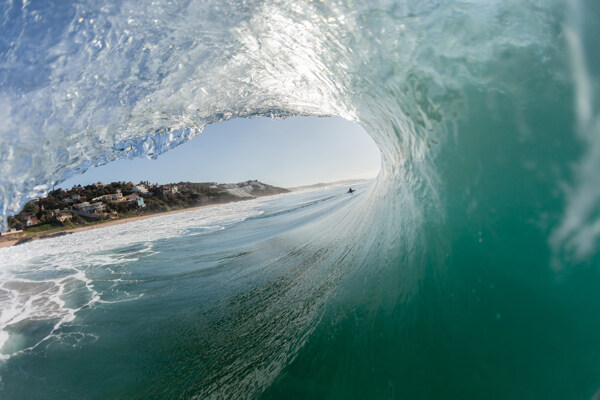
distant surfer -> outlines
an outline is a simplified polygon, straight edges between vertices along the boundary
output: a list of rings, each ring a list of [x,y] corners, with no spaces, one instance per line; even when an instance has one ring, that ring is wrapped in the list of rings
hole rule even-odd
[[[351,188],[350,187],[347,193],[352,193],[356,191]]]

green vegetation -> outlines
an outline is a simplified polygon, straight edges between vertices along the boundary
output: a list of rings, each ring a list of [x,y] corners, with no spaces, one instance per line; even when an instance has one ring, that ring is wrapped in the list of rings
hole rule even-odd
[[[287,189],[279,188],[256,181],[248,181],[236,184],[220,184],[209,182],[200,183],[182,182],[175,184],[159,185],[142,182],[136,185],[131,182],[113,182],[109,184],[97,184],[85,186],[76,186],[69,190],[53,190],[45,197],[29,201],[18,215],[9,218],[8,223],[10,229],[25,230],[26,236],[32,236],[100,223],[104,220],[117,219],[163,212],[211,204],[220,204],[287,192]]]

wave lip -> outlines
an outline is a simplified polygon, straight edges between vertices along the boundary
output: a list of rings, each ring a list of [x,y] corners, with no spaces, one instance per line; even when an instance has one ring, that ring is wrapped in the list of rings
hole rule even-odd
[[[69,175],[118,158],[158,154],[199,134],[206,124],[238,117],[309,115],[339,115],[364,127],[380,148],[384,167],[369,194],[327,221],[308,254],[299,250],[286,267],[314,265],[318,272],[331,267],[332,275],[320,312],[294,352],[276,359],[277,369],[251,388],[252,372],[231,378],[229,390],[243,380],[251,394],[282,397],[290,386],[302,397],[391,397],[422,398],[473,397],[590,398],[597,390],[598,351],[597,294],[599,251],[598,173],[600,140],[598,133],[598,5],[580,0],[535,2],[509,1],[397,1],[359,2],[157,2],[138,4],[127,2],[62,2],[58,5],[6,2],[0,6],[0,198],[3,215],[17,211],[25,199],[38,195]],[[305,305],[313,291],[290,284],[289,300]],[[255,341],[258,350],[273,342]]]

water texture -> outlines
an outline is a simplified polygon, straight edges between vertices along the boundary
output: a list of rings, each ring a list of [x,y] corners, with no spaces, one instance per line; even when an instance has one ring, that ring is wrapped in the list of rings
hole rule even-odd
[[[392,398],[593,399],[600,388],[600,291],[600,167],[599,68],[600,6],[595,1],[380,1],[212,1],[6,2],[0,5],[0,200],[3,214],[15,213],[25,200],[92,166],[122,158],[154,156],[198,135],[207,124],[243,116],[339,115],[364,127],[381,149],[383,166],[376,182],[350,201],[323,200],[332,208],[321,214],[317,205],[294,209],[287,201],[269,206],[295,210],[269,220],[273,226],[246,219],[260,239],[247,249],[248,238],[226,241],[227,261],[217,256],[211,274],[189,286],[132,282],[119,300],[142,297],[105,310],[105,321],[88,326],[85,314],[101,307],[91,270],[79,275],[71,267],[53,268],[42,260],[48,249],[39,249],[40,265],[8,261],[14,249],[0,251],[0,265],[11,276],[43,268],[45,285],[2,282],[2,297],[25,291],[60,306],[56,310],[39,310],[33,303],[8,309],[2,300],[2,321],[31,313],[56,313],[51,326],[31,328],[15,349],[25,349],[54,329],[79,331],[75,353],[45,350],[46,366],[34,348],[10,357],[3,366],[2,391],[16,395],[16,370],[27,383],[37,380],[65,398]],[[148,273],[165,267],[200,275],[204,267],[188,267],[204,257],[190,242],[184,251],[187,234],[174,232],[168,248],[151,257]],[[128,323],[134,332],[161,306],[148,337],[116,333]],[[152,232],[125,255],[144,251],[161,236]],[[157,288],[182,294],[139,303]],[[88,375],[104,370],[106,393]],[[147,304],[142,322],[130,304]],[[73,353],[91,368],[73,369]],[[127,262],[117,275],[137,276]],[[70,386],[74,379],[88,383],[88,391]],[[104,365],[92,357],[87,351],[105,355]],[[137,357],[123,357],[123,348],[136,352]],[[122,345],[109,347],[111,333]],[[283,230],[271,238],[270,229]]]

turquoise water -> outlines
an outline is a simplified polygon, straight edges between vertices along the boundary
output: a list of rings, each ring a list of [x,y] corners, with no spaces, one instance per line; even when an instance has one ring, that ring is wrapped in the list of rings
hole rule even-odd
[[[595,399],[600,388],[600,271],[600,161],[599,64],[600,7],[594,1],[468,1],[376,0],[372,1],[246,1],[62,2],[58,4],[13,1],[0,4],[0,202],[4,216],[18,211],[25,200],[90,167],[123,158],[152,157],[198,135],[206,125],[238,117],[339,116],[362,126],[381,149],[382,169],[376,181],[352,197],[328,191],[249,203],[171,224],[148,220],[137,229],[123,226],[0,250],[2,354],[0,394],[9,398],[200,398]],[[41,286],[18,278],[47,281]]]
[[[244,202],[150,219],[31,243],[1,250],[3,310],[12,309],[11,321],[3,321],[3,332],[8,334],[3,350],[1,398],[20,399],[47,398],[138,398],[241,397],[257,394],[257,390],[285,368],[313,332],[324,312],[326,302],[335,294],[337,285],[352,269],[352,260],[334,264],[328,263],[341,249],[323,246],[323,225],[339,218],[343,221],[368,190],[368,184],[361,184],[355,194],[347,194],[344,187]]]
[[[531,232],[510,231],[509,243],[500,245],[487,228],[456,241],[453,254],[437,254],[441,249],[431,249],[423,258],[435,253],[444,269],[420,271],[405,256],[389,260],[386,240],[373,238],[364,251],[364,220],[356,220],[356,212],[372,194],[373,184],[361,184],[352,196],[342,187],[273,197],[150,219],[2,249],[3,333],[9,333],[2,350],[0,395],[6,399],[129,398],[438,398],[588,398],[597,378],[595,311],[598,306],[596,272],[584,268],[561,278],[534,256],[540,251]],[[491,261],[490,256],[497,246],[504,246],[504,256]]]

